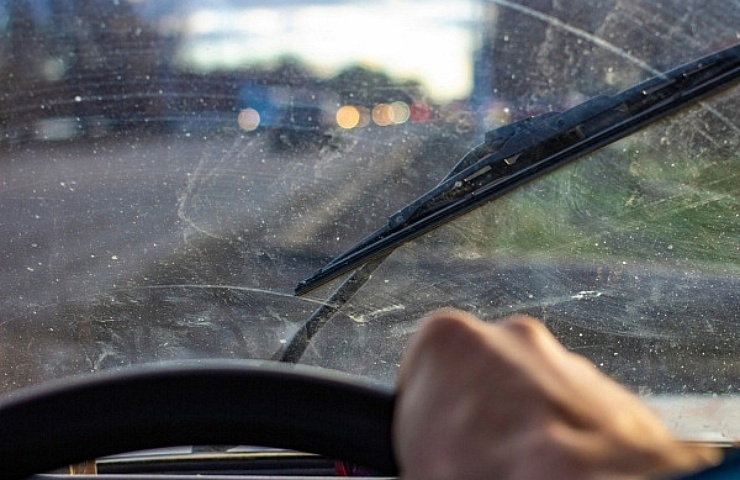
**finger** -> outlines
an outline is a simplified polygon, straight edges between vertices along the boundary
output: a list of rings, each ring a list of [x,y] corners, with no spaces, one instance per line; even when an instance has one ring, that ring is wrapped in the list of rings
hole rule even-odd
[[[421,359],[431,352],[438,356],[445,356],[454,355],[454,351],[460,348],[472,340],[472,336],[476,335],[476,323],[483,323],[472,315],[460,310],[449,308],[445,308],[431,312],[421,320],[419,329],[410,342],[401,364],[397,378],[397,386],[400,390],[407,382],[408,372],[414,372]]]

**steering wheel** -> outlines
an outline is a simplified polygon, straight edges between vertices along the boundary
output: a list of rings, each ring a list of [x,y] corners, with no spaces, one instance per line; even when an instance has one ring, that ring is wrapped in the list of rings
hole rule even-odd
[[[107,455],[152,448],[181,445],[238,444],[293,449],[351,461],[389,475],[397,473],[391,442],[391,431],[394,397],[391,387],[372,384],[356,378],[308,367],[249,362],[209,361],[187,364],[146,365],[77,378],[12,394],[0,404],[0,479],[20,480],[34,474]]]
[[[394,393],[390,387],[370,383],[357,378],[308,367],[251,362],[208,361],[191,364],[163,364],[136,367],[68,380],[15,393],[0,403],[0,479],[21,480],[33,474],[107,455],[138,450],[178,445],[241,444],[292,449],[320,454],[330,458],[349,460],[388,475],[397,475],[391,440]],[[722,465],[688,477],[683,480],[715,480],[735,478],[740,470],[740,453],[734,451]]]

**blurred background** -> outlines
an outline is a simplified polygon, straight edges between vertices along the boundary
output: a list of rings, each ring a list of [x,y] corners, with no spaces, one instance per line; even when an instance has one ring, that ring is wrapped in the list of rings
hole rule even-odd
[[[627,72],[591,53],[595,49],[610,49],[650,74],[672,66],[700,42],[706,52],[727,44],[725,36],[709,41],[696,39],[687,51],[688,37],[677,37],[671,42],[636,42],[646,30],[667,35],[672,24],[694,25],[698,29],[726,13],[722,3],[701,6],[704,12],[688,19],[670,2],[632,2],[600,0],[589,8],[575,8],[566,1],[536,0],[519,2],[462,0],[455,2],[429,0],[364,2],[333,0],[307,3],[293,0],[263,1],[70,0],[0,0],[0,142],[102,135],[112,130],[140,125],[169,131],[278,128],[291,114],[299,116],[296,129],[355,128],[459,118],[474,114],[477,128],[488,129],[515,119],[571,106],[609,85],[624,86],[637,80],[634,70]],[[592,76],[574,75],[588,63]],[[568,89],[558,87],[558,83],[568,81]]]
[[[239,128],[245,131],[278,127],[291,102],[305,118],[314,110],[322,118],[303,121],[303,128],[338,126],[349,129],[373,123],[384,126],[430,120],[433,106],[468,100],[471,95],[478,5],[468,1],[449,3],[436,1],[355,3],[334,1],[311,3],[285,1],[275,2],[124,0],[117,1],[35,0],[1,0],[0,5],[0,35],[5,39],[0,46],[0,131],[3,142],[34,139],[58,140],[78,136],[98,136],[115,129],[134,127],[145,117],[149,127],[173,130]]]

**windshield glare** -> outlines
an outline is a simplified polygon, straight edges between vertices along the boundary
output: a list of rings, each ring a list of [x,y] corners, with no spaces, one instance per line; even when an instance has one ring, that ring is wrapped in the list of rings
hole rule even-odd
[[[340,278],[300,298],[292,294],[296,284],[387,221],[389,216],[436,185],[486,131],[534,115],[567,109],[597,94],[611,94],[668,69],[739,42],[739,2],[617,0],[589,2],[588,8],[567,2],[406,0],[402,1],[169,2],[161,0],[101,2],[0,0],[0,259],[0,360],[0,392],[130,364],[206,358],[274,359],[341,282]],[[308,345],[300,362],[392,382],[416,320],[433,308],[456,305],[492,321],[515,312],[541,318],[563,343],[654,403],[684,438],[717,441],[739,441],[740,422],[731,409],[737,400],[739,374],[740,208],[739,191],[740,91],[736,86],[528,184],[394,251],[350,300],[339,306]]]

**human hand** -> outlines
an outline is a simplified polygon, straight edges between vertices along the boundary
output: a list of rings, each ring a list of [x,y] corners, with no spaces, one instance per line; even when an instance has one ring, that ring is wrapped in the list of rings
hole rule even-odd
[[[443,310],[430,314],[409,347],[399,374],[397,403],[393,428],[395,450],[403,480],[472,480],[493,478],[511,480],[556,479],[631,479],[660,477],[688,472],[720,460],[720,451],[678,442],[657,417],[637,397],[602,373],[584,358],[567,351],[543,325],[531,317],[514,316],[493,324],[487,324],[462,311]]]

